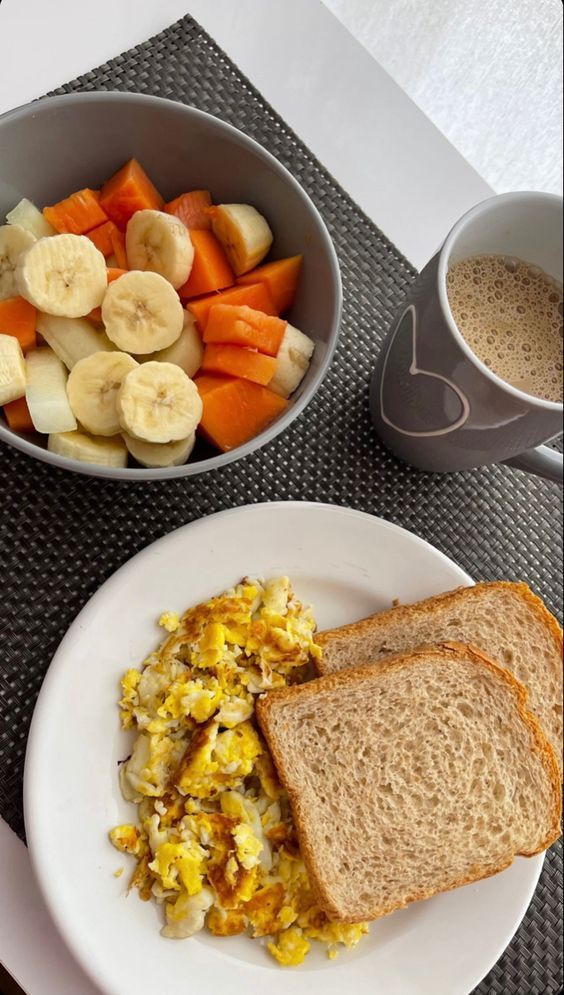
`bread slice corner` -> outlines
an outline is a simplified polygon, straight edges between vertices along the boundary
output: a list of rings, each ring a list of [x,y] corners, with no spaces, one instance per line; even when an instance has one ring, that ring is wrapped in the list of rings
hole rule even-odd
[[[562,661],[563,649],[562,628],[541,599],[523,582],[493,581],[455,589],[413,604],[401,604],[348,625],[319,633],[315,638],[322,651],[321,659],[315,663],[317,674],[324,675],[363,663],[378,663],[385,658],[423,646],[450,640],[474,646],[512,673],[530,691],[529,707],[538,718],[552,745],[562,769],[563,717],[562,699],[563,691]]]

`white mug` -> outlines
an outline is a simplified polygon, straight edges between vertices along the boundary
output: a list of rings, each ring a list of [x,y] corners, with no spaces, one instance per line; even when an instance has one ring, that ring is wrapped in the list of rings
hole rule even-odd
[[[383,345],[372,380],[370,402],[373,423],[386,446],[400,458],[421,469],[440,472],[460,470],[503,461],[554,480],[563,480],[562,456],[546,446],[531,449],[557,436],[562,430],[563,405],[524,393],[500,378],[474,354],[457,327],[448,302],[446,277],[450,263],[475,255],[492,254],[516,257],[538,266],[555,279],[562,280],[562,198],[544,193],[520,192],[494,196],[471,209],[454,226],[442,246],[415,281]]]

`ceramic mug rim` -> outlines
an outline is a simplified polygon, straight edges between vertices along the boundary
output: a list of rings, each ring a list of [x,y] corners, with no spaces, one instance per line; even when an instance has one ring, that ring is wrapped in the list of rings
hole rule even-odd
[[[524,191],[494,195],[479,203],[466,212],[453,226],[439,251],[438,266],[438,290],[442,311],[453,336],[466,356],[485,378],[498,388],[515,399],[549,412],[563,412],[564,406],[562,402],[550,401],[518,389],[493,372],[473,351],[465,340],[454,319],[448,299],[446,279],[450,257],[453,249],[459,237],[468,224],[477,217],[488,212],[494,200],[497,204],[502,201],[509,205],[527,199],[532,199],[538,203],[544,201],[562,207],[562,197],[544,192]]]

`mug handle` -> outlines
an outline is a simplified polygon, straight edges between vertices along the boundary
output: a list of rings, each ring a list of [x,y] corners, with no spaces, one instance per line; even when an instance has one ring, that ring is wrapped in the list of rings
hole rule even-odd
[[[530,450],[504,461],[508,465],[532,473],[549,480],[562,484],[564,479],[563,466],[563,455],[544,445]]]

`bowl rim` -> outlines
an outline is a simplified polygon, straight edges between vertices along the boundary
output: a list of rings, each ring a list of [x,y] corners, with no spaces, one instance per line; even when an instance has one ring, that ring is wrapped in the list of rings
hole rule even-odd
[[[178,101],[146,94],[108,90],[71,93],[44,97],[12,109],[0,115],[0,130],[5,122],[27,116],[34,117],[37,109],[47,107],[59,107],[82,103],[108,103],[121,102],[172,106],[180,112],[205,120],[226,133],[236,142],[247,147],[279,173],[295,192],[315,218],[326,246],[334,284],[336,304],[325,355],[310,383],[291,407],[261,433],[236,449],[204,460],[175,467],[147,468],[110,467],[87,463],[53,453],[22,437],[0,423],[0,440],[12,446],[27,455],[63,469],[89,476],[128,481],[152,481],[194,476],[222,468],[251,454],[266,445],[285,430],[301,414],[320,386],[329,368],[338,343],[343,305],[342,281],[335,247],[326,225],[313,201],[288,169],[258,142],[239,129],[218,117]]]

